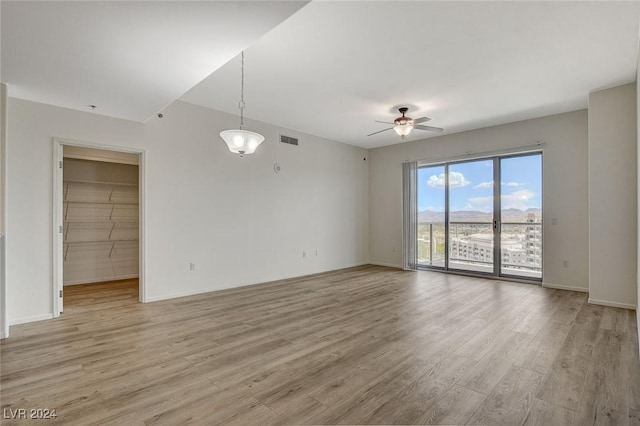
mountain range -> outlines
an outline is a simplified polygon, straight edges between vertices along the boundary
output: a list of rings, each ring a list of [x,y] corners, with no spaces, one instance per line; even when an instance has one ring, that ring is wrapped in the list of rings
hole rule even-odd
[[[450,212],[450,221],[467,222],[485,222],[489,223],[493,221],[493,214],[485,212],[472,210],[466,211],[454,211]],[[538,208],[530,208],[525,211],[513,208],[502,210],[501,217],[502,222],[526,222],[529,214],[534,214],[536,219],[542,218],[542,210]],[[444,221],[444,212],[427,210],[418,212],[418,222],[436,223]]]

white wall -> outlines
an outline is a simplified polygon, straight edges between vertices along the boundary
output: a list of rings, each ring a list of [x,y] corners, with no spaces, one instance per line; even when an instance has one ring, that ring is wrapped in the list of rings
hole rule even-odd
[[[5,266],[6,254],[5,248],[6,200],[6,193],[5,189],[6,183],[6,154],[7,132],[7,85],[4,83],[0,83],[0,339],[8,337],[9,331],[9,327],[6,306],[6,287]]]
[[[247,127],[265,135],[267,139],[255,154],[242,158],[229,152],[218,135],[221,130],[238,126],[238,117],[177,101],[164,111],[164,117],[141,124],[9,98],[8,193],[8,248],[7,259],[9,318],[12,324],[51,317],[52,231],[52,136],[125,147],[138,147],[146,150],[146,176],[147,288],[149,301],[359,265],[368,262],[368,157],[366,150],[248,120]],[[280,131],[300,139],[299,148],[279,143]],[[283,170],[277,175],[272,168],[278,162]],[[196,262],[196,271],[189,272],[189,262]]]
[[[543,233],[544,254],[543,263],[543,280],[545,285],[587,291],[589,285],[588,268],[587,163],[588,138],[587,110],[573,112],[433,138],[374,149],[370,153],[370,261],[377,263],[401,267],[402,263],[402,180],[401,165],[403,161],[433,158],[441,159],[463,155],[468,152],[493,151],[534,144],[538,141],[546,142],[543,149],[543,206],[545,223]],[[557,218],[557,225],[551,225],[551,218]],[[568,267],[563,267],[562,260],[568,260]]]
[[[636,79],[636,120],[637,136],[636,140],[637,160],[636,169],[637,175],[637,237],[636,277],[636,293],[637,297],[636,304],[636,309],[637,329],[639,340],[640,342],[640,315],[638,315],[638,309],[640,306],[640,170],[639,172],[640,164],[640,90],[638,90],[638,81],[640,81],[640,52],[639,50],[637,62],[638,60]],[[639,354],[640,352],[640,345],[639,347]]]
[[[591,93],[589,97],[589,201],[590,293],[589,300],[594,303],[601,303],[615,306],[634,308],[636,304],[637,266],[637,169],[636,85],[633,83]]]

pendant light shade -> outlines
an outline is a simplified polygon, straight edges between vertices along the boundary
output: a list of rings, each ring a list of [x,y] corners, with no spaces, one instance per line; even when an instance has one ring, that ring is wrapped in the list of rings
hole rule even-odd
[[[244,97],[244,50],[241,55],[241,95],[239,104],[240,114],[240,125],[239,129],[231,129],[220,132],[220,137],[226,142],[228,149],[232,152],[242,156],[254,153],[256,149],[265,139],[261,134],[243,129],[244,123],[244,110],[245,106]]]
[[[257,147],[265,140],[264,136],[258,133],[245,130],[239,129],[237,130],[225,130],[220,133],[221,138],[224,140],[231,152],[242,155],[254,153]]]

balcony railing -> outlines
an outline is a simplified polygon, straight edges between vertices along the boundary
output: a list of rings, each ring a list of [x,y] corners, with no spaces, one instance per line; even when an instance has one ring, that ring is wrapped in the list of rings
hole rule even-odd
[[[531,278],[541,278],[542,266],[542,248],[541,222],[528,222],[524,223],[510,222],[502,222],[501,227],[501,273],[505,275],[513,275]],[[493,273],[494,253],[493,222],[450,221],[449,226],[449,267],[456,269],[465,269]],[[418,263],[423,266],[445,267],[445,222],[421,222],[418,227]]]

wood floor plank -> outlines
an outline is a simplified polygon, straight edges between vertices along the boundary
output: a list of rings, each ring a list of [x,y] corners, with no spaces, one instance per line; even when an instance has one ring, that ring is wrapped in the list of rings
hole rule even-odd
[[[59,417],[50,424],[78,425],[225,424],[252,425],[309,424],[404,424],[439,423],[500,424],[640,424],[640,372],[635,311],[587,304],[587,295],[537,286],[421,271],[417,273],[375,266],[361,267],[146,304],[137,303],[138,280],[69,287],[65,289],[65,312],[55,320],[12,326],[10,339],[0,341],[0,409],[55,407]],[[2,424],[23,424],[4,418]]]
[[[628,420],[629,406],[628,392],[629,388],[628,366],[622,364],[625,357],[623,353],[625,334],[606,329],[600,329],[596,340],[592,359],[587,376],[585,386],[576,417],[576,424],[583,425],[613,425],[626,424]]]
[[[576,411],[584,389],[585,380],[591,360],[597,334],[603,316],[593,314],[601,310],[585,304],[580,313],[581,321],[574,323],[549,370],[545,384],[537,395],[539,399]]]
[[[627,363],[629,383],[629,388],[628,392],[629,398],[629,407],[628,409],[629,425],[640,426],[640,362],[636,362],[635,353],[638,352],[638,337],[636,312],[632,311],[628,311],[629,316],[629,320],[627,324],[627,332],[629,337],[625,354],[627,359]]]
[[[628,310],[624,310],[610,307],[603,307],[603,313],[601,327],[605,329],[621,332],[626,332],[628,327],[629,317]]]
[[[575,411],[570,410],[535,398],[524,424],[526,426],[537,426],[570,425],[574,424]]]
[[[547,327],[539,331],[515,363],[515,365],[542,373],[546,373],[555,360],[563,344],[572,325],[572,322],[561,322],[551,321],[547,323]]]
[[[474,424],[503,425],[518,425],[523,424],[528,415],[533,403],[535,396],[542,385],[545,376],[538,372],[518,367],[512,367],[499,383],[487,397],[483,403],[473,415],[469,423]]]
[[[355,391],[350,395],[346,395],[343,399],[332,405],[331,413],[326,409],[322,416],[317,416],[312,420],[325,424],[363,424],[367,418],[379,408],[409,385],[418,376],[425,374],[433,368],[431,363],[410,357],[390,368],[380,371],[377,378],[370,380],[368,385]]]
[[[454,384],[423,416],[419,422],[420,424],[439,425],[456,425],[465,424],[470,418],[478,407],[485,399],[485,395],[476,392]]]
[[[363,424],[417,424],[429,408],[435,404],[450,387],[435,380],[430,375],[426,374],[411,383],[400,392],[392,397],[386,402],[376,409],[367,417],[361,420]]]
[[[507,358],[495,356],[487,356],[470,369],[457,383],[471,390],[488,395],[507,373],[511,369],[513,362]]]

